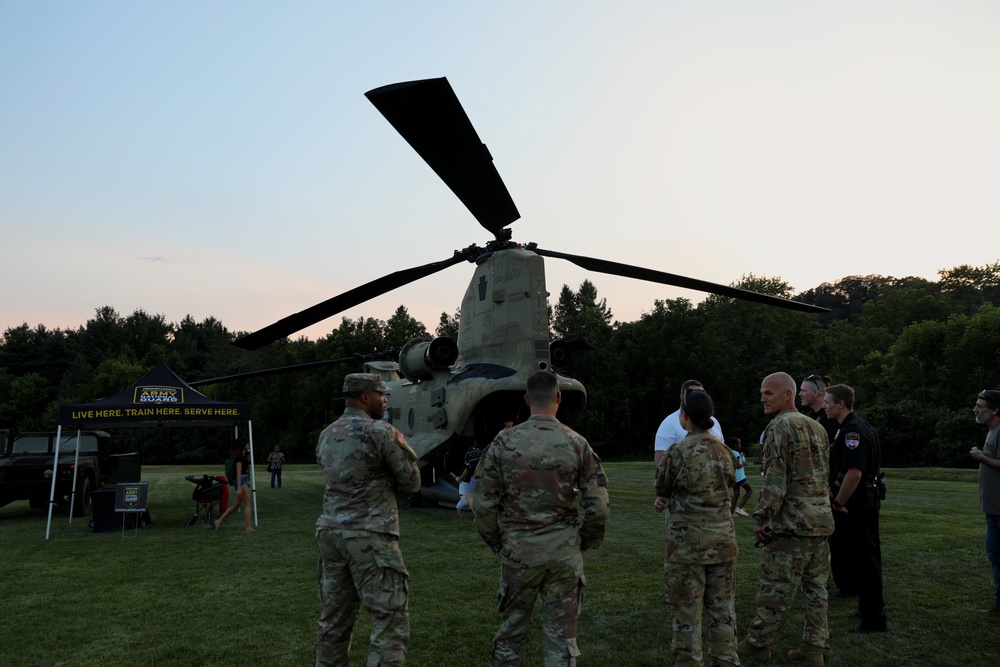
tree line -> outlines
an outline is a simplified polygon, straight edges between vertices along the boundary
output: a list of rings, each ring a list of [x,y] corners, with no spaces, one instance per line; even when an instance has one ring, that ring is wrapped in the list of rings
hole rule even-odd
[[[713,397],[724,432],[755,444],[767,421],[759,404],[759,381],[772,371],[787,371],[798,380],[816,372],[856,388],[856,411],[876,428],[881,442],[883,466],[968,466],[968,449],[984,437],[970,410],[979,391],[1000,385],[1000,261],[982,267],[962,266],[940,271],[936,281],[913,277],[850,276],[795,295],[782,279],[746,275],[733,286],[799,300],[831,309],[816,316],[711,295],[696,305],[686,299],[657,300],[635,321],[619,322],[589,279],[575,289],[564,285],[551,307],[552,338],[589,343],[595,350],[580,352],[564,372],[584,382],[589,402],[579,429],[603,457],[650,456],[655,430],[664,416],[677,408],[680,384],[686,379],[700,379]],[[400,349],[409,339],[432,335],[402,305],[387,320],[342,318],[338,327],[317,340],[283,340],[251,354],[230,345],[240,332],[232,332],[212,316],[199,322],[189,316],[174,324],[140,309],[125,317],[106,305],[78,329],[48,329],[44,325],[8,327],[0,341],[0,430],[19,432],[54,429],[61,404],[87,402],[117,394],[161,361],[188,382],[270,368]],[[255,446],[262,457],[279,443],[291,461],[311,462],[318,432],[341,412],[340,388],[344,374],[358,370],[358,362],[207,386],[199,390],[217,400],[247,401],[252,404]],[[147,463],[217,463],[226,453],[232,430],[217,428],[137,429],[121,434],[138,442]],[[458,312],[442,313],[433,335],[458,336]]]

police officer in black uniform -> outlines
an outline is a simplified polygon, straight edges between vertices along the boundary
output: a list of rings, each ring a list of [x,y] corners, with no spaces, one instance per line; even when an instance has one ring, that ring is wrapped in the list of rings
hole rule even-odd
[[[825,407],[827,416],[839,422],[839,430],[831,450],[832,502],[835,516],[839,513],[842,519],[835,530],[842,533],[837,540],[831,540],[831,560],[839,559],[846,571],[850,572],[859,598],[858,608],[862,621],[854,633],[884,632],[887,628],[883,591],[881,552],[879,530],[879,513],[884,482],[880,473],[880,450],[877,437],[873,428],[853,412],[855,394],[851,387],[840,384],[827,387],[825,395]]]
[[[839,425],[836,421],[826,416],[824,400],[826,388],[833,384],[830,377],[813,374],[805,378],[800,385],[799,398],[803,413],[820,423],[827,432],[831,446],[835,440]]]

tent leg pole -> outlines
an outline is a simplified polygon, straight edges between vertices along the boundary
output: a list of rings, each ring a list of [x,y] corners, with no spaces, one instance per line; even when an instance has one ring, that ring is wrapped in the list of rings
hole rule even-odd
[[[251,451],[251,480],[252,500],[254,520],[254,527],[258,526],[257,502],[255,476],[255,466],[253,454],[253,439],[252,422],[248,420],[248,435]]]
[[[76,447],[73,470],[73,478],[71,492],[71,497],[69,523],[72,524],[74,513],[76,493],[77,491],[79,453],[82,429],[78,429],[76,439]]]
[[[59,445],[61,438],[61,424],[57,426],[56,444],[53,462],[54,462],[52,480],[49,503],[48,516],[45,538],[47,540],[49,539],[51,526],[57,475],[57,469],[55,464],[58,460],[58,455]]]

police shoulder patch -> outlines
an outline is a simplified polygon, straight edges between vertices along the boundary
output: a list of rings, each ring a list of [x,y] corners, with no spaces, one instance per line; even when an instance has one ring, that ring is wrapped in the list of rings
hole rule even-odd
[[[848,449],[856,449],[861,444],[860,434],[852,432],[845,435],[845,444]]]

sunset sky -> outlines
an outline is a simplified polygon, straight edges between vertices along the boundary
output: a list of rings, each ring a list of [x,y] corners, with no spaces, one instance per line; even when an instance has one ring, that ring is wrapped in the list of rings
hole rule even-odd
[[[729,284],[749,273],[785,279],[797,292],[856,273],[927,277],[960,264],[982,265],[1000,260],[1000,3],[983,1],[695,2],[197,2],[98,2],[0,2],[0,331],[21,324],[76,328],[107,304],[124,316],[139,308],[172,321],[215,316],[232,331],[250,331],[386,273],[451,257],[453,250],[489,239],[470,214],[364,97],[366,90],[399,81],[447,76],[523,214],[512,228],[517,241]],[[344,313],[386,319],[402,303],[432,331],[441,313],[456,309],[473,269],[462,264]],[[551,296],[590,277],[618,320],[635,320],[657,300],[703,294],[596,274],[551,258],[545,262]],[[303,332],[314,339],[339,325],[339,315]]]

